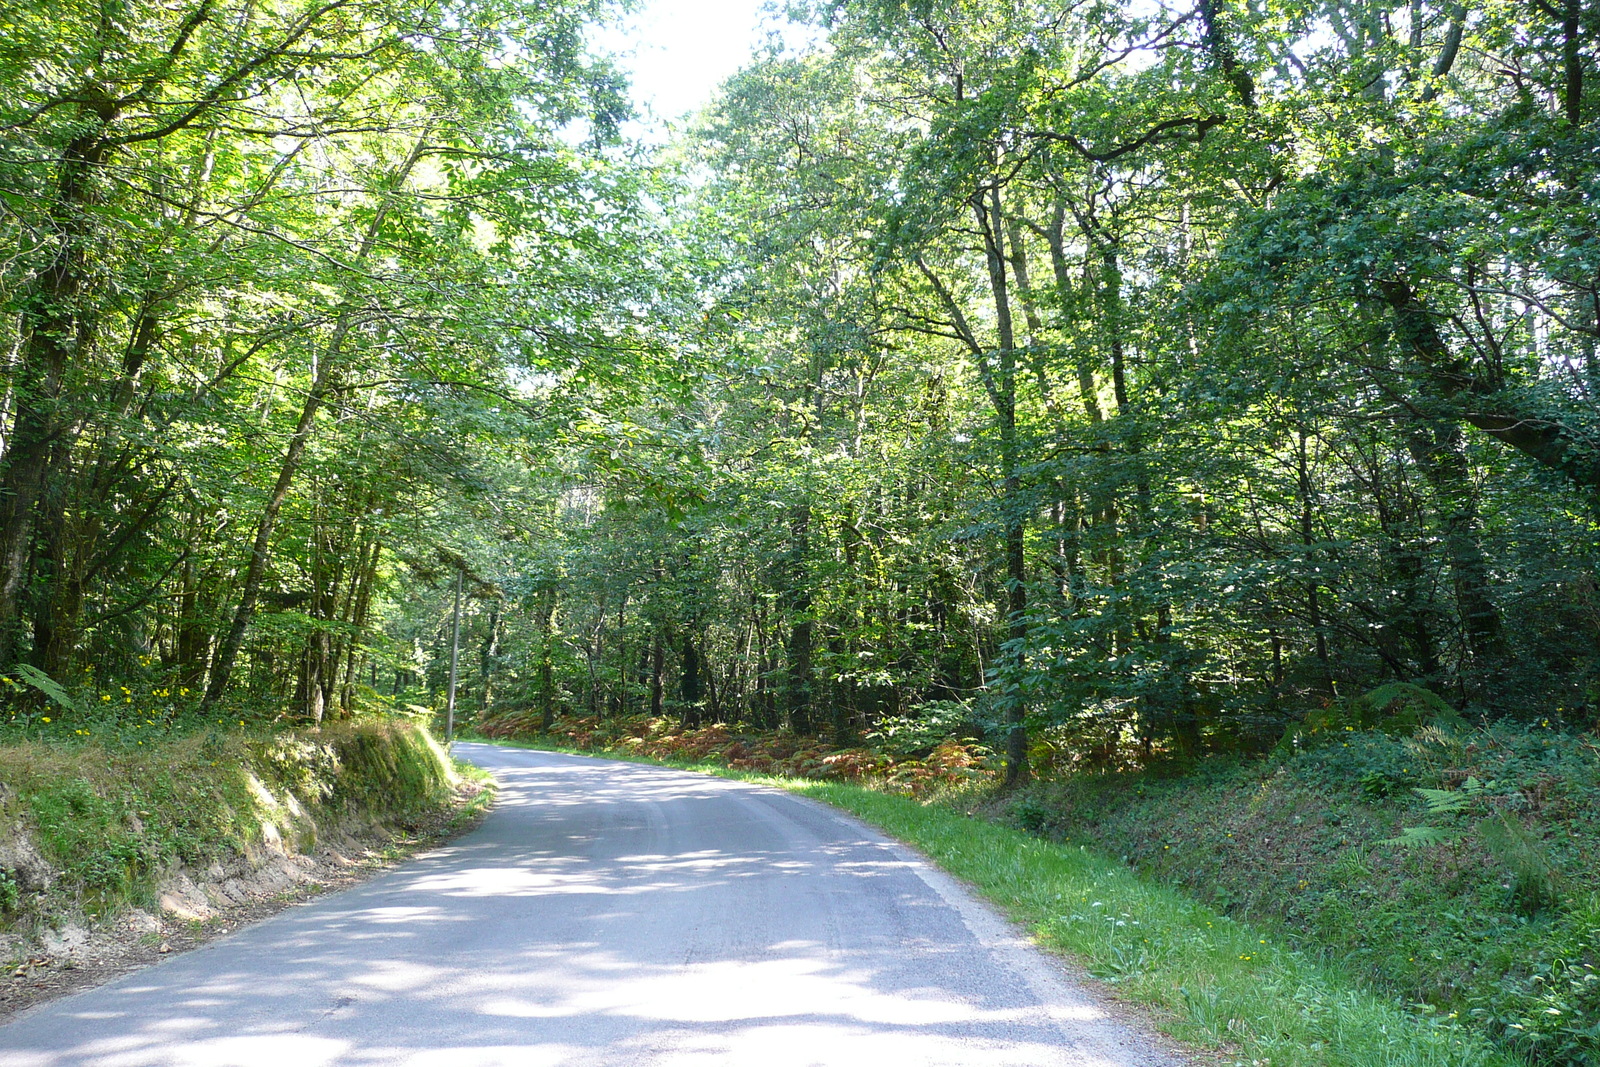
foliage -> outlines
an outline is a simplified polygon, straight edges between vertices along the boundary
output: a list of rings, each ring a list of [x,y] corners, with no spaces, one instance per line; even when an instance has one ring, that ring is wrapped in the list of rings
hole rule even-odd
[[[1576,82],[1547,12],[1464,13],[1446,5],[1136,12],[1124,5],[934,4],[909,8],[866,2],[806,7],[826,43],[756,56],[671,151],[698,177],[673,200],[673,267],[694,304],[670,339],[695,381],[686,393],[634,396],[626,468],[569,450],[542,491],[549,504],[505,563],[525,592],[506,634],[526,654],[506,668],[540,716],[676,715],[685,726],[746,722],[850,742],[918,734],[915,722],[963,701],[1019,782],[1026,762],[1049,773],[1256,753],[1323,733],[1548,718],[1580,730],[1593,721],[1600,650],[1595,571],[1592,278],[1584,273],[1595,173],[1588,126],[1594,80]],[[1414,788],[1402,757],[1373,750],[1362,788],[1380,797]],[[1543,72],[1538,102],[1508,70]],[[1541,197],[1575,213],[1564,237]],[[642,487],[693,486],[668,501]],[[1510,67],[1463,59],[1506,53]]]
[[[1468,992],[1465,997],[1474,1021],[1534,1062],[1582,1064],[1592,1062],[1600,1048],[1600,902],[1592,897],[1586,902],[1574,903],[1572,919],[1539,945],[1534,956],[1482,992]]]
[[[688,726],[746,721],[847,743],[951,702],[969,702],[1016,785],[1031,759],[1049,771],[1269,750],[1290,729],[1548,717],[1581,729],[1600,706],[1595,386],[1593,101],[1579,27],[1545,10],[1367,2],[1253,11],[978,3],[798,5],[815,43],[757,55],[650,165],[619,137],[624,86],[584,39],[605,4],[306,5],[280,0],[176,9],[146,4],[111,22],[72,4],[8,15],[2,85],[0,340],[8,352],[0,481],[0,664],[32,691],[9,701],[20,717],[77,690],[79,673],[192,693],[209,716],[234,708],[315,722],[377,703],[442,705],[457,576],[462,578],[466,700],[538,706],[541,726],[559,714],[677,716]]]
[[[1179,771],[1206,796],[1273,806],[1323,790],[1314,823],[1327,884],[1285,889],[1283,913],[1424,998],[1464,1005],[1478,978],[1394,957],[1362,916],[1413,922],[1435,874],[1467,887],[1468,857],[1507,880],[1458,893],[1495,900],[1495,934],[1475,940],[1466,919],[1435,923],[1440,953],[1525,984],[1495,1026],[1572,1036],[1518,1006],[1578,973],[1529,950],[1490,960],[1471,947],[1566,920],[1588,840],[1539,836],[1539,814],[1585,798],[1593,773],[1569,738],[1600,722],[1600,322],[1600,192],[1593,4],[1466,6],[1436,0],[1179,6],[858,0],[792,5],[815,33],[755,56],[655,158],[621,138],[625,86],[585,39],[604,2],[230,0],[178,6],[131,0],[112,17],[83,3],[10,6],[0,18],[0,658],[7,737],[226,757],[232,730],[318,724],[375,709],[457,709],[489,730],[923,790],[996,774],[1024,791],[1035,772],[1135,808]],[[39,810],[81,882],[120,892],[215,828],[123,856],[92,844],[116,819],[67,775]],[[379,749],[288,745],[271,764],[286,782],[345,758],[400,790],[432,789]],[[1188,861],[1250,906],[1291,867],[1241,886],[1205,854]],[[1079,819],[1024,794],[1018,817],[1042,831]],[[1274,776],[1244,786],[1268,752]]]
[[[686,729],[668,719],[639,716],[623,719],[562,719],[554,731],[540,735],[535,718],[512,713],[487,716],[477,727],[482,736],[495,740],[526,740],[539,735],[547,743],[593,753],[643,757],[675,763],[720,766],[751,773],[870,783],[892,792],[918,797],[954,786],[993,781],[997,768],[992,752],[977,744],[945,736],[912,754],[891,749],[830,747],[796,735],[746,729],[735,731],[722,724]]]
[[[982,734],[982,728],[975,722],[975,711],[969,701],[930,701],[912,709],[908,715],[880,718],[872,731],[865,735],[865,740],[894,755],[913,755],[930,751],[944,741],[955,738],[974,739]]]
[[[16,674],[28,685],[42,693],[60,708],[81,715],[84,710],[61,686],[46,674],[30,664],[20,663],[15,665]]]
[[[587,51],[584,24],[601,10],[591,3],[274,3],[125,4],[116,17],[73,3],[7,9],[0,72],[0,342],[6,356],[0,521],[0,666],[80,720],[85,709],[63,702],[86,667],[106,678],[193,691],[204,708],[285,706],[306,721],[349,714],[384,649],[385,600],[395,586],[402,600],[443,582],[422,573],[445,557],[470,567],[445,515],[479,508],[496,472],[487,443],[584,435],[577,407],[630,374],[613,357],[620,346],[640,346],[635,316],[606,312],[641,287],[625,241],[649,229],[638,208],[645,175],[611,150],[624,104],[608,62]]]
[[[414,726],[371,720],[313,730],[265,734],[233,730],[169,737],[159,746],[96,739],[76,742],[28,740],[0,745],[0,779],[9,845],[18,833],[30,838],[53,870],[48,878],[0,868],[0,911],[9,923],[72,906],[96,916],[129,902],[148,905],[155,886],[180,863],[196,870],[272,848],[310,849],[318,835],[351,820],[398,825],[450,805],[454,775],[447,758],[426,732]],[[22,882],[49,882],[22,892]]]
[[[1600,837],[1592,817],[1600,798],[1600,764],[1589,736],[1499,725],[1459,733],[1430,726],[1407,738],[1376,729],[1328,735],[1315,746],[1267,761],[1210,762],[1186,774],[1144,772],[1083,776],[1033,788],[1008,802],[1010,817],[1031,830],[1117,852],[1142,871],[1181,886],[1242,919],[1269,925],[1303,952],[1343,962],[1365,978],[1445,1017],[1455,1014],[1537,1063],[1584,1065],[1595,1056],[1594,972],[1592,872],[1600,858]],[[1410,782],[1402,788],[1372,789],[1373,780]]]

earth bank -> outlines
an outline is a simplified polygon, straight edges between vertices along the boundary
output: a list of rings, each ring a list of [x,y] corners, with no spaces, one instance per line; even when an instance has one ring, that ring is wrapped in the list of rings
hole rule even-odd
[[[202,942],[311,894],[348,885],[457,829],[492,797],[485,775],[461,771],[422,726],[407,721],[370,719],[276,733],[216,729],[123,744],[34,740],[0,746],[0,960],[0,1016]]]

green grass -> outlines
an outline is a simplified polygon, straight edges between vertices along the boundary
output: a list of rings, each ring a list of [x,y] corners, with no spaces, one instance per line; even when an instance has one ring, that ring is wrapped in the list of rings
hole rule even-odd
[[[160,742],[33,738],[0,745],[0,926],[49,924],[72,912],[97,917],[127,905],[152,906],[159,881],[180,863],[196,869],[275,846],[302,853],[314,848],[320,831],[343,822],[401,825],[452,806],[455,777],[447,756],[424,730],[412,724],[373,719],[310,730],[271,732],[222,729],[161,737]],[[33,862],[10,870],[3,862],[6,855],[20,856],[18,835],[26,837],[50,868],[44,877]]]
[[[713,765],[640,760],[778,787],[837,806],[918,849],[940,868],[961,879],[1034,935],[1039,945],[1075,959],[1125,999],[1151,1007],[1156,1025],[1176,1039],[1191,1045],[1228,1049],[1239,1063],[1276,1067],[1486,1067],[1521,1064],[1454,1020],[1413,1013],[1392,1000],[1363,989],[1352,976],[1289,949],[1273,935],[1229,919],[1176,890],[1146,880],[1117,861],[1081,847],[1056,844],[966,814],[953,805],[912,800],[853,785],[745,774]]]
[[[469,826],[491,808],[498,794],[499,783],[491,773],[470,763],[452,757],[452,763],[459,779],[472,785],[476,790],[467,803],[459,808],[453,815],[447,833],[453,834]]]
[[[1194,767],[1080,774],[1037,783],[1007,799],[1004,821],[1069,844],[1086,844],[1118,857],[1152,881],[1171,884],[1238,919],[1273,930],[1287,943],[1407,1002],[1426,1001],[1437,1015],[1455,1013],[1493,1041],[1545,1067],[1600,1066],[1600,897],[1593,874],[1600,866],[1600,756],[1589,738],[1537,726],[1501,724],[1393,737],[1378,731],[1342,731],[1263,760],[1210,759]],[[1434,829],[1437,842],[1407,847],[1393,844],[1409,827]],[[1450,799],[1441,810],[1429,797]]]

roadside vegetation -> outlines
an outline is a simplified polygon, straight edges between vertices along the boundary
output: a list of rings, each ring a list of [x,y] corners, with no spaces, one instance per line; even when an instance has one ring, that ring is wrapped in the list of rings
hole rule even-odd
[[[1220,760],[1183,771],[1158,767],[1090,772],[1034,783],[997,807],[1010,822],[1051,839],[1089,844],[1145,874],[1269,931],[1311,958],[1325,960],[1433,1016],[1461,1020],[1534,1063],[1578,1067],[1600,1063],[1600,788],[1600,752],[1593,738],[1544,728],[1494,724],[1472,729],[1425,728],[1407,736],[1357,728],[1283,751],[1266,760]]]
[[[458,771],[424,728],[410,721],[368,719],[310,728],[269,730],[232,723],[200,727],[145,718],[135,722],[101,720],[102,729],[35,730],[0,742],[0,930],[14,949],[26,950],[52,928],[111,917],[127,906],[160,912],[160,889],[181,873],[203,881],[210,869],[226,869],[231,877],[247,876],[274,856],[312,855],[320,845],[403,832],[460,807]]]
[[[631,141],[626,79],[593,41],[619,5],[606,0],[56,1],[0,9],[0,798],[10,834],[0,908],[22,916],[47,892],[94,910],[147,895],[160,870],[308,832],[273,806],[422,803],[438,777],[407,728],[364,721],[366,713],[485,715],[484,731],[867,784],[911,802],[1007,786],[984,810],[1039,835],[1093,846],[1277,932],[1301,952],[1551,1066],[1595,1060],[1594,749],[1600,694],[1600,5],[1582,0],[1476,5],[1447,0],[916,0],[813,0],[784,6],[803,32],[775,34],[661,150]]]
[[[1401,709],[1378,729],[1367,701],[1346,717],[1326,713],[1264,758],[1215,758],[1195,764],[1079,768],[1000,793],[1003,760],[974,738],[901,728],[869,737],[870,744],[840,751],[801,738],[721,725],[688,729],[664,719],[560,720],[551,734],[535,736],[516,712],[491,716],[481,725],[484,736],[759,777],[841,805],[918,847],[1025,921],[1039,938],[1081,960],[1094,975],[1174,1014],[1173,1034],[1183,1040],[1225,1041],[1274,1063],[1387,1063],[1392,1052],[1350,1040],[1420,1040],[1415,1055],[1465,1063],[1468,1031],[1513,1062],[1580,1067],[1600,1061],[1600,901],[1593,874],[1600,866],[1600,748],[1592,735],[1500,724],[1431,723]],[[1272,1005],[1279,996],[1299,1021],[1279,1020]],[[1273,1048],[1274,1033],[1298,1048]]]
[[[1073,957],[1119,995],[1157,1008],[1156,1023],[1180,1041],[1231,1051],[1240,1065],[1269,1063],[1277,1067],[1424,1067],[1499,1067],[1520,1062],[1452,1019],[1424,1016],[1352,979],[1349,973],[1296,952],[1267,930],[1234,920],[1180,892],[1140,876],[1090,846],[1055,846],[1016,830],[986,822],[948,804],[924,803],[836,782],[781,783],[841,807],[920,849],[947,871],[968,881],[1029,929],[1042,944]]]

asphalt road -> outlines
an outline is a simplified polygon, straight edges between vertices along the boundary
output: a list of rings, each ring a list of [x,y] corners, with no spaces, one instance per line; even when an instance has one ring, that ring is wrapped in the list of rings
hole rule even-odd
[[[537,752],[461,744],[460,753],[497,773],[503,784],[497,808],[476,831],[353,890],[320,899],[111,984],[36,1008],[0,1030],[0,1065],[7,1067],[300,1067],[394,1065],[413,1067],[715,1065],[734,1067],[1126,1067],[1175,1067],[1175,1063],[1109,1017],[960,887],[898,845],[828,808],[773,790],[664,769]]]

